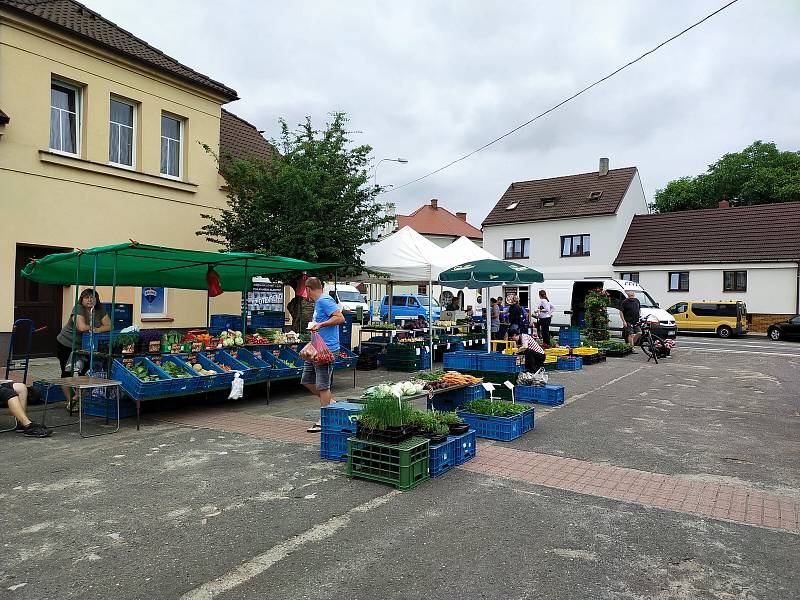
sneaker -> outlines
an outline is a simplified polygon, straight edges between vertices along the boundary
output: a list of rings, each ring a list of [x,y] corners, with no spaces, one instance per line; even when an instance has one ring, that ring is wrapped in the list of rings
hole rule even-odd
[[[36,437],[41,438],[48,437],[53,434],[53,430],[32,422],[23,430],[24,435],[31,437]]]
[[[26,426],[24,426],[20,423],[17,420],[17,424],[15,428],[15,432],[25,432],[26,430]],[[31,421],[28,427],[33,427],[40,428],[44,426],[40,424],[32,421]]]

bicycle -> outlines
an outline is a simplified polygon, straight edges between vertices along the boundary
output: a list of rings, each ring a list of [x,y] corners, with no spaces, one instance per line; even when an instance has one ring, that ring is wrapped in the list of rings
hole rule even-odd
[[[662,338],[653,332],[651,322],[642,317],[637,324],[641,329],[642,332],[640,340],[640,344],[643,351],[648,357],[648,363],[651,359],[658,365],[658,357],[665,358],[668,352],[671,347],[672,341]]]

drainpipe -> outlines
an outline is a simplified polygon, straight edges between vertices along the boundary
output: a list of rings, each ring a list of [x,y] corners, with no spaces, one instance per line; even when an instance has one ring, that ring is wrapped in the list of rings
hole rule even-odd
[[[800,261],[797,262],[796,293],[796,309],[795,313],[800,315]]]

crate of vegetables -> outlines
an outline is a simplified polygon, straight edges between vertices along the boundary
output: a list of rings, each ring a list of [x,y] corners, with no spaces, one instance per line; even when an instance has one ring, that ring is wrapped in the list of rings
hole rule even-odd
[[[227,372],[204,356],[198,353],[190,353],[180,357],[194,369],[195,373],[202,377],[204,381],[201,389],[206,391],[228,387],[234,376],[234,371]]]
[[[198,357],[203,357],[205,365],[211,364],[228,375],[225,379],[228,383],[233,380],[236,372],[240,372],[244,375],[247,370],[246,366],[231,357],[226,351],[217,350],[198,353]]]
[[[262,352],[262,357],[272,366],[271,379],[282,378],[289,378],[300,377],[305,363],[296,352],[288,348],[274,348],[271,353]]]
[[[474,429],[478,437],[503,441],[510,441],[519,437],[533,428],[534,409],[525,404],[519,404],[503,401],[481,400],[475,400],[464,404],[458,413],[460,417]]]
[[[351,351],[341,346],[340,350],[334,353],[335,357],[334,368],[336,370],[354,368],[356,364],[357,358]]]
[[[260,356],[255,356],[253,352],[245,348],[232,348],[226,351],[231,357],[242,363],[250,369],[254,370],[248,381],[264,381],[270,377],[271,365]]]
[[[163,355],[163,356],[149,358],[153,363],[160,368],[172,378],[172,384],[170,388],[170,394],[181,394],[193,392],[202,391],[207,381],[197,375],[193,368],[179,356],[175,355]]]
[[[168,395],[173,381],[167,374],[148,359],[143,357],[138,358],[115,359],[112,364],[112,379],[120,381],[122,387],[129,396],[135,400],[140,400]]]

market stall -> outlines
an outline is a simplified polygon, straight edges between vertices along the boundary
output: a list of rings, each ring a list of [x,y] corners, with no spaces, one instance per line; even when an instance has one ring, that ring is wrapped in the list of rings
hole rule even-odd
[[[35,282],[59,285],[75,285],[75,304],[78,300],[79,286],[108,286],[112,287],[111,320],[113,324],[117,286],[161,286],[176,289],[203,290],[209,299],[226,291],[242,292],[242,330],[224,330],[213,340],[196,335],[194,339],[177,338],[149,340],[147,349],[129,339],[120,341],[123,334],[113,331],[106,334],[89,333],[81,349],[74,340],[72,350],[72,367],[80,351],[85,352],[90,372],[97,371],[95,362],[99,360],[106,373],[122,382],[122,387],[135,403],[138,423],[141,401],[183,395],[188,395],[230,388],[233,379],[242,378],[245,385],[267,382],[277,374],[298,374],[303,365],[298,356],[288,355],[289,349],[281,349],[277,356],[270,352],[258,355],[244,348],[247,310],[246,295],[251,290],[254,277],[284,273],[329,270],[340,265],[327,263],[313,263],[285,257],[239,252],[212,252],[161,247],[132,241],[125,243],[49,255],[28,264],[21,272],[22,276]],[[105,353],[98,350],[102,341],[109,348]],[[208,302],[206,326],[210,325]],[[115,356],[118,347],[120,356]]]

